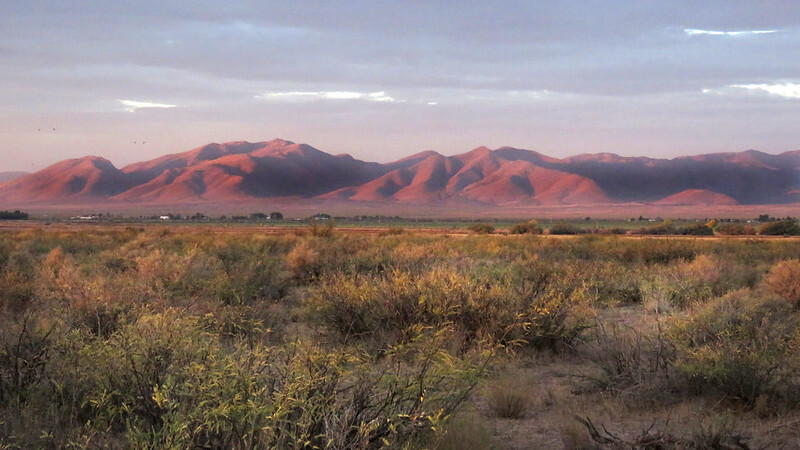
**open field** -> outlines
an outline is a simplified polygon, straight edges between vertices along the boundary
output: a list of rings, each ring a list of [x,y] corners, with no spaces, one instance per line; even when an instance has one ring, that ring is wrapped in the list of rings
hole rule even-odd
[[[153,223],[115,224],[2,222],[0,238],[0,448],[495,448],[499,449],[684,448],[800,448],[800,240],[792,238],[738,237],[655,237],[603,235],[560,236],[476,234],[458,226],[286,226]]]
[[[131,202],[115,202],[99,200],[89,203],[63,203],[56,205],[28,202],[16,204],[7,203],[2,208],[24,210],[39,218],[65,218],[76,215],[103,213],[131,217],[156,215],[172,213],[190,217],[198,212],[210,216],[231,216],[261,212],[281,211],[287,219],[302,218],[321,213],[327,213],[337,216],[395,216],[437,220],[446,217],[470,221],[503,218],[517,220],[534,218],[545,220],[583,219],[588,216],[594,219],[620,219],[644,217],[684,218],[689,219],[725,218],[749,219],[766,213],[774,217],[800,216],[800,204],[748,205],[660,205],[644,203],[633,203],[590,205],[566,205],[556,206],[514,205],[500,206],[476,203],[465,204],[451,203],[423,205],[388,202],[363,202],[293,198],[272,198],[261,201],[216,203],[208,202],[165,204],[155,204]]]

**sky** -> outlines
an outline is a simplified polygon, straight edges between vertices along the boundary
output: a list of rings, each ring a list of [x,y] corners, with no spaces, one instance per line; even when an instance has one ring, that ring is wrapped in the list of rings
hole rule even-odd
[[[692,154],[755,149],[775,154],[800,148],[800,9],[794,1],[616,1],[530,1],[410,0],[321,1],[97,0],[0,0],[0,171],[35,171],[64,159],[92,155],[105,157],[118,167],[215,142],[285,140],[307,143],[331,154],[348,153],[361,160],[388,162],[428,149],[452,156],[480,146],[528,148],[556,157],[599,152],[667,158]]]

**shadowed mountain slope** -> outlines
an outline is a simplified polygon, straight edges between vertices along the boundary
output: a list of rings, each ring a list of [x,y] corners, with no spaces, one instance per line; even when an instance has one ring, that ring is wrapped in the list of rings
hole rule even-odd
[[[50,200],[65,201],[78,200],[88,197],[108,197],[127,190],[131,185],[123,173],[113,166],[111,162],[103,158],[92,156],[64,160],[40,171],[11,180],[0,185],[0,199],[18,199],[36,201],[46,201]]]
[[[697,189],[713,191],[730,197],[743,204],[786,203],[796,201],[790,192],[800,187],[800,150],[773,155],[751,150],[739,153],[719,153],[677,158],[669,160],[665,159],[608,157],[608,155],[585,155],[560,161],[547,166],[593,179],[612,200],[623,202],[638,201],[655,201],[686,190]]]
[[[433,151],[426,151],[389,163],[382,164],[358,160],[348,155],[331,155],[308,145],[277,139],[269,142],[249,142],[213,143],[185,152],[168,155],[117,169],[108,160],[92,156],[62,161],[36,173],[25,175],[0,184],[0,201],[44,203],[110,201],[153,203],[208,202],[239,202],[264,198],[287,197],[412,204],[484,204],[520,206],[595,205],[636,202],[647,202],[659,205],[716,205],[792,203],[800,201],[800,150],[773,155],[755,151],[709,154],[671,159],[624,157],[612,153],[586,154],[559,159],[528,150],[506,147],[495,150],[481,147],[459,155],[445,156]]]

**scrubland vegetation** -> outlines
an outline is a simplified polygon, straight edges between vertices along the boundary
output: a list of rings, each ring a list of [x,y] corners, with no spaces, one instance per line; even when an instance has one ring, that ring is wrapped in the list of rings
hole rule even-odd
[[[425,235],[393,228],[377,234],[345,233],[319,223],[280,236],[252,230],[221,232],[167,227],[4,231],[0,238],[0,448],[568,448],[796,448],[800,443],[800,243],[795,239],[589,236],[543,237],[538,223],[528,222],[509,234]]]

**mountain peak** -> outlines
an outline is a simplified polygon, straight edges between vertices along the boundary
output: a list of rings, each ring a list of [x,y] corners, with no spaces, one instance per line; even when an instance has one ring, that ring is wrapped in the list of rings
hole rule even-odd
[[[171,154],[117,169],[105,158],[94,156],[64,160],[41,171],[5,182],[0,187],[0,200],[22,202],[94,202],[99,197],[111,201],[156,202],[244,202],[276,197],[332,198],[359,201],[422,204],[449,202],[478,202],[501,205],[563,205],[650,202],[663,205],[678,204],[772,204],[796,202],[800,191],[800,151],[774,155],[753,150],[736,153],[719,153],[669,159],[624,157],[611,153],[586,154],[560,159],[523,149],[503,147],[494,150],[481,146],[459,155],[448,156],[429,150],[386,164],[360,161],[347,154],[333,156],[309,145],[282,139],[268,141],[212,143],[181,153]]]

